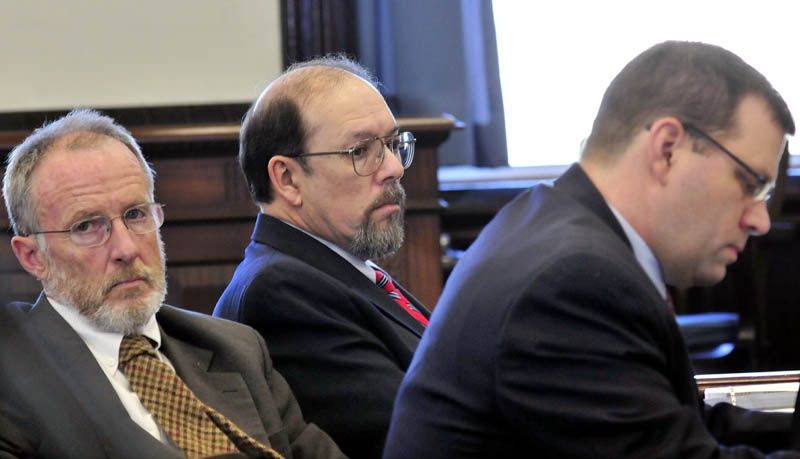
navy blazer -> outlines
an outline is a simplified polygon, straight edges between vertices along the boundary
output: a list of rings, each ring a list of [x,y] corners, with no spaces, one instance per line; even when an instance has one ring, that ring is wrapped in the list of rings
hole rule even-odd
[[[85,343],[52,307],[43,293],[36,304],[13,303],[3,311],[6,333],[0,334],[0,364],[3,370],[0,379],[0,455],[50,457],[184,457],[174,446],[161,443],[133,422]],[[163,305],[156,316],[162,335],[161,349],[187,386],[204,402],[217,410],[258,441],[273,448],[285,457],[344,457],[332,440],[315,425],[305,423],[298,405],[284,379],[273,368],[263,340],[254,330],[235,323]]]
[[[706,412],[699,397],[688,355],[674,317],[636,259],[620,225],[596,188],[578,165],[574,165],[552,187],[540,185],[526,191],[502,209],[472,245],[453,270],[398,395],[384,457],[389,458],[555,457],[583,458],[610,457],[657,458],[763,457],[758,448],[767,451],[787,446],[791,415],[749,412],[723,403]]]
[[[424,330],[423,326],[349,262],[317,240],[277,219],[262,213],[258,217],[252,240],[246,249],[244,258],[217,304],[213,315],[241,322],[257,329],[267,341],[275,366],[286,378],[297,397],[306,419],[317,424],[332,436],[346,454],[354,458],[374,458],[380,456],[388,428],[394,397]],[[427,317],[428,310],[408,292],[398,285],[403,294]]]

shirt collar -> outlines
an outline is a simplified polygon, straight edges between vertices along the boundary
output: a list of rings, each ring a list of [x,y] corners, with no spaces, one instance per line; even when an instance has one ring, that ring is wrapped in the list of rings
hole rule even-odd
[[[118,360],[120,345],[123,338],[121,333],[100,331],[87,319],[72,307],[62,304],[48,296],[47,299],[59,315],[67,322],[86,344],[98,361]],[[154,314],[147,322],[141,333],[153,342],[155,349],[159,349],[161,344],[161,334]]]
[[[658,261],[645,242],[631,225],[627,221],[618,210],[611,205],[607,204],[621,225],[633,249],[635,257],[649,278],[663,298],[667,299],[667,292],[662,270]]]
[[[315,239],[339,255],[347,261],[374,283],[376,282],[376,275],[374,270],[370,264],[374,265],[375,264],[368,260],[366,261],[362,260],[346,250],[331,242],[294,225],[285,221],[281,220],[284,223],[306,234]]]

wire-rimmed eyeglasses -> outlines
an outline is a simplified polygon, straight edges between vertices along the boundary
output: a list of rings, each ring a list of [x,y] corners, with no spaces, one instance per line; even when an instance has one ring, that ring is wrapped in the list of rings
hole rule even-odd
[[[111,217],[101,215],[82,219],[72,224],[69,229],[33,232],[28,235],[60,233],[68,234],[72,242],[77,246],[90,248],[102,245],[109,239],[112,229],[112,221],[120,217],[127,229],[135,234],[146,234],[154,231],[162,226],[164,219],[162,204],[154,203],[144,203],[125,210],[121,216]]]
[[[737,156],[731,152],[710,136],[695,126],[690,123],[682,123],[685,130],[694,133],[698,135],[712,144],[723,152],[740,166],[756,180],[757,184],[747,183],[747,191],[755,201],[765,201],[770,197],[775,186],[775,181],[769,179],[758,173],[745,163]]]
[[[387,147],[398,159],[405,170],[412,164],[416,140],[411,132],[406,131],[394,135],[383,137],[374,137],[360,141],[348,149],[323,152],[302,153],[295,155],[286,155],[292,157],[300,157],[330,155],[350,155],[355,173],[360,176],[370,176],[381,166]]]

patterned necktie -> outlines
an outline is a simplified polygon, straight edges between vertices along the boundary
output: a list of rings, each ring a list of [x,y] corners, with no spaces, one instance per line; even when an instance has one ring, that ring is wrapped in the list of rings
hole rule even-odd
[[[381,288],[413,317],[425,326],[428,326],[428,320],[425,316],[421,314],[392,282],[388,274],[381,270],[374,268],[376,275],[376,283]]]
[[[224,416],[200,401],[171,368],[159,359],[155,350],[146,336],[124,336],[120,349],[120,366],[143,404],[156,419],[163,429],[188,458],[196,458],[228,453],[240,452],[250,457],[281,458],[279,454],[248,436]]]

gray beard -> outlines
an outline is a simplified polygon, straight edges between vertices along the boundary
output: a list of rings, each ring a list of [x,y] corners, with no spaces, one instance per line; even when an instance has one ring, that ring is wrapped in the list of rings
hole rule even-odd
[[[359,228],[350,244],[350,252],[362,260],[379,259],[391,256],[401,247],[404,240],[404,229],[405,193],[403,187],[398,183],[393,183],[382,196],[375,201],[365,213]],[[400,207],[400,211],[392,215],[384,222],[385,228],[378,228],[376,224],[372,223],[370,217],[373,212],[381,206],[390,203],[397,203]]]
[[[140,334],[144,326],[159,309],[166,295],[165,268],[165,258],[163,244],[159,235],[158,239],[161,263],[160,270],[150,269],[140,264],[136,264],[122,268],[110,278],[105,280],[102,285],[92,285],[81,279],[67,269],[63,269],[46,253],[53,277],[47,282],[46,288],[47,294],[57,301],[76,310],[83,316],[98,330],[129,335]],[[122,305],[106,299],[113,285],[132,276],[142,277],[151,288],[151,292],[140,298],[133,299],[136,291]]]

